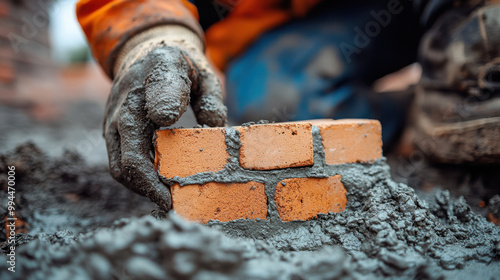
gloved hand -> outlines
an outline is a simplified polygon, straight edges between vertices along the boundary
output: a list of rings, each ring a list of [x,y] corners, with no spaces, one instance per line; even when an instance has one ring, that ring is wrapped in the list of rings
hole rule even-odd
[[[157,128],[174,124],[191,104],[198,123],[213,126],[225,126],[227,110],[223,103],[221,84],[212,70],[203,53],[203,44],[197,35],[185,27],[174,25],[168,25],[154,28],[135,36],[125,44],[119,55],[115,64],[113,85],[106,107],[104,125],[104,135],[108,152],[110,171],[113,177],[127,187],[140,194],[147,196],[164,210],[168,211],[171,207],[171,197],[169,188],[160,181],[159,176],[153,165],[152,153],[153,149],[152,137]]]

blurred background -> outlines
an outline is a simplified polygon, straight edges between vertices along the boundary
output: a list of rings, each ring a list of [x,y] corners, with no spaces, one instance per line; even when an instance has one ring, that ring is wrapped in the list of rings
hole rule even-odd
[[[30,140],[50,155],[58,156],[66,149],[78,151],[90,163],[101,163],[107,161],[104,142],[101,136],[100,125],[104,106],[111,84],[109,80],[92,59],[82,31],[77,21],[75,13],[75,0],[43,0],[39,1],[9,0],[1,0],[0,5],[0,103],[1,121],[0,152],[11,150],[19,144]]]

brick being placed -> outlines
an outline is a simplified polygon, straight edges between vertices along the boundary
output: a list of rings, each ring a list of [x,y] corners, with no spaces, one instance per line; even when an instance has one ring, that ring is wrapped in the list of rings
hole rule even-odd
[[[283,223],[312,220],[323,214],[343,212],[349,205],[349,192],[356,192],[357,186],[370,183],[374,174],[384,172],[382,154],[381,127],[379,121],[358,119],[332,120],[327,119],[284,123],[269,123],[223,128],[187,128],[158,130],[156,134],[155,147],[155,165],[164,182],[170,185],[172,194],[173,210],[188,220],[203,223],[213,222],[236,223],[252,221],[262,223]]]
[[[224,128],[200,128],[196,129],[170,129],[157,131],[156,135],[157,139],[155,148],[156,150],[155,162],[156,168],[160,170],[160,174],[166,177],[173,177],[175,176],[184,177],[203,172],[216,172],[222,170],[226,164],[229,156],[226,149]]]

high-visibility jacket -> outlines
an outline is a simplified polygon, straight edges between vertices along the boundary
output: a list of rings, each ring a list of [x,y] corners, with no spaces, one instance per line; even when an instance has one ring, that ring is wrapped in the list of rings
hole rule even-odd
[[[204,35],[198,21],[198,12],[195,6],[187,0],[80,0],[77,5],[77,17],[85,33],[92,52],[95,58],[107,74],[111,77],[114,63],[120,49],[128,39],[141,32],[155,26],[167,24],[176,24],[185,26],[198,34],[202,39],[205,34],[206,52],[212,61],[220,70],[224,70],[228,62],[240,53],[263,33],[292,19],[304,16],[322,0],[219,0],[215,1],[232,8],[229,14],[221,21],[209,27]]]

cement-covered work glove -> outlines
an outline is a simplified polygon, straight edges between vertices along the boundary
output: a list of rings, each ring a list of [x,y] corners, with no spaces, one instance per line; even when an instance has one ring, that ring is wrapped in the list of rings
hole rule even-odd
[[[155,129],[174,124],[186,110],[190,103],[199,123],[214,126],[225,126],[227,110],[223,103],[221,84],[212,70],[203,53],[203,43],[198,36],[187,28],[177,25],[167,25],[150,29],[131,38],[121,50],[114,68],[114,77],[112,89],[106,107],[104,123],[104,134],[108,152],[110,171],[115,179],[134,191],[148,197],[165,211],[171,209],[171,198],[169,188],[160,181],[159,176],[153,165],[152,152],[152,140]]]

